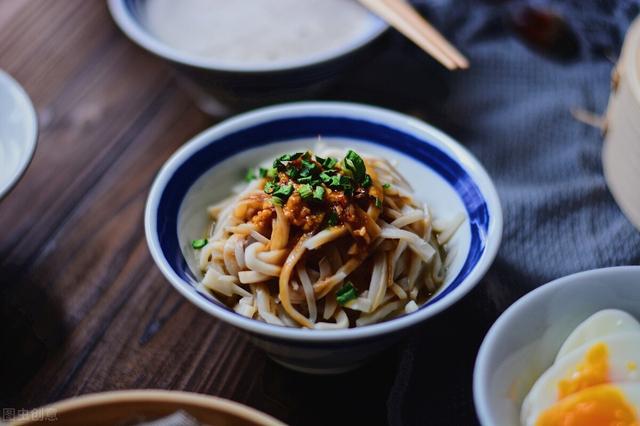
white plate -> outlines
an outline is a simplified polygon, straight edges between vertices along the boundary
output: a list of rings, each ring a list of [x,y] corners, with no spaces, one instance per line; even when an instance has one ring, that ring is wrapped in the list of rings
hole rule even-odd
[[[28,96],[22,87],[9,75],[0,69],[0,200],[4,197],[18,181],[25,171],[32,158],[36,148],[38,131],[37,116],[34,108]]]

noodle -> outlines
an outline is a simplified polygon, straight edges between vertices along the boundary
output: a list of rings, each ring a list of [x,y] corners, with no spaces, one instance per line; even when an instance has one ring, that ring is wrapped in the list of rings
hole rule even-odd
[[[212,221],[206,239],[193,241],[197,262],[204,275],[201,288],[222,296],[221,300],[240,315],[275,325],[321,329],[336,329],[363,326],[415,311],[438,290],[444,281],[450,261],[445,248],[466,218],[461,213],[448,220],[433,221],[427,205],[413,199],[411,186],[388,160],[374,157],[361,157],[351,150],[341,159],[331,157],[336,151],[326,151],[317,156],[309,152],[281,156],[274,161],[273,167],[259,169],[258,174],[241,192],[206,209]]]

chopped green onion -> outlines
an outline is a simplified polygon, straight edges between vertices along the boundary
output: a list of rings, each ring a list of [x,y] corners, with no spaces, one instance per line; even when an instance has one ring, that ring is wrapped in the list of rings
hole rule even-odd
[[[288,166],[285,172],[285,173],[287,176],[293,179],[295,179],[298,177],[299,173],[298,169],[297,168],[293,166]]]
[[[350,301],[357,298],[357,292],[355,288],[349,280],[345,285],[336,292],[336,300],[340,305],[344,305]]]
[[[274,192],[278,187],[278,185],[273,182],[266,182],[264,186],[264,191],[265,193],[270,194]]]
[[[208,241],[207,239],[197,239],[192,241],[192,247],[195,249],[200,249],[207,245]]]
[[[262,168],[263,167],[259,168],[259,177],[262,178],[266,177],[267,175],[268,169]]]
[[[273,192],[272,196],[280,198],[284,200],[283,201],[285,200],[292,194],[293,190],[293,186],[290,184],[286,185],[280,186]]]
[[[284,163],[291,160],[291,155],[287,154],[285,154],[275,159],[273,163],[273,167],[279,169],[285,166]]]
[[[245,176],[245,180],[248,182],[249,182],[253,180],[257,178],[256,177],[254,170],[250,168],[251,169],[248,169]]]
[[[385,190],[390,188],[391,186],[391,184],[387,183],[386,183],[382,185],[383,189],[385,189]]]
[[[327,218],[327,225],[329,226],[333,226],[337,225],[338,221],[338,216],[334,211],[330,211]]]
[[[312,187],[308,184],[304,184],[300,186],[299,186],[297,190],[297,191],[303,199],[307,199],[311,197],[313,193]]]
[[[270,200],[270,201],[273,205],[282,206],[284,202],[283,201],[281,198],[274,196],[272,196]]]
[[[266,176],[272,178],[277,176],[277,169],[275,168],[269,168],[266,173]]]
[[[330,177],[328,185],[332,187],[337,189],[341,189],[341,177],[340,175],[336,175]]]
[[[313,194],[313,198],[319,201],[322,201],[324,197],[325,191],[325,189],[321,186],[316,186],[314,191]]]
[[[366,174],[364,179],[361,185],[363,186],[361,187],[367,188],[371,186],[372,184],[372,180],[370,176],[371,175]]]
[[[375,206],[378,208],[382,208],[382,202],[379,198],[375,198]]]
[[[301,157],[305,153],[299,152],[292,154],[285,154],[279,157],[274,160],[273,167],[277,167],[284,162],[291,161],[295,160]]]
[[[323,168],[328,169],[332,169],[337,163],[337,159],[331,157],[325,158],[321,158],[323,157],[316,156],[315,158],[318,163],[322,165]]]
[[[338,162],[337,159],[330,157],[329,157],[321,163],[324,168],[327,169],[332,169],[337,163]]]
[[[322,181],[324,183],[328,185],[329,185],[332,180],[332,176],[330,175],[325,171],[320,174],[319,177]]]
[[[309,175],[314,173],[312,172],[316,172],[318,171],[318,167],[316,163],[310,161],[304,160],[302,160],[302,169],[303,175]]]
[[[353,150],[349,150],[345,156],[344,163],[347,169],[351,171],[353,175],[356,182],[361,184],[364,181],[366,173],[366,167],[363,159]]]
[[[303,177],[312,177],[311,174],[311,170],[308,168],[302,167],[302,169],[300,171],[300,176]]]

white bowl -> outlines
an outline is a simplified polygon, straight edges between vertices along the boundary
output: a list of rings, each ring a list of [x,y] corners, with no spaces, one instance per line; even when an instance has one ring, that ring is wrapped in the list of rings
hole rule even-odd
[[[13,187],[24,173],[34,154],[37,142],[38,128],[36,112],[28,96],[22,87],[8,74],[0,69],[0,200],[4,197]]]
[[[145,216],[146,237],[152,256],[167,279],[189,300],[214,316],[247,332],[277,361],[290,367],[309,372],[337,372],[353,367],[399,338],[403,332],[452,305],[471,289],[482,277],[494,259],[501,239],[502,215],[497,193],[489,177],[477,160],[456,142],[436,129],[408,116],[373,107],[343,103],[318,102],[293,104],[266,108],[238,116],[197,135],[170,158],[156,178],[148,199]],[[206,227],[206,206],[228,195],[231,187],[241,180],[247,168],[285,152],[290,152],[303,147],[312,148],[319,134],[327,145],[353,148],[398,160],[399,169],[414,185],[418,198],[428,202],[436,217],[449,217],[461,212],[468,218],[448,247],[454,258],[445,282],[439,291],[416,312],[374,325],[348,330],[308,330],[275,326],[243,317],[216,301],[213,296],[200,293],[194,288],[200,273],[190,259],[194,255],[189,242],[201,236]]]
[[[524,296],[505,311],[491,328],[481,345],[474,370],[473,391],[477,414],[483,426],[519,426],[521,403],[535,381],[553,362],[562,343],[575,327],[597,311],[610,308],[623,310],[640,319],[640,266],[624,266],[594,270],[570,275],[542,286]]]
[[[109,10],[119,28],[134,42],[148,51],[172,63],[186,79],[189,92],[194,95],[199,105],[204,111],[215,115],[226,114],[229,107],[233,110],[241,110],[279,102],[305,99],[324,90],[347,71],[364,62],[374,53],[388,27],[385,22],[373,14],[369,14],[368,23],[366,31],[335,49],[319,54],[311,53],[302,59],[271,64],[250,64],[226,63],[216,58],[203,58],[170,46],[160,40],[146,27],[144,16],[145,0],[108,0]]]

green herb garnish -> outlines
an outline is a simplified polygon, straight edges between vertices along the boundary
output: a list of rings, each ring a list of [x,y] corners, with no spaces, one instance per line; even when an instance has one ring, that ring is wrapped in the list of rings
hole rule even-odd
[[[249,182],[253,180],[257,178],[256,177],[254,170],[250,168],[251,169],[248,169],[245,176],[245,180],[248,182]]]
[[[382,208],[382,202],[379,198],[375,198],[375,206],[378,208]]]
[[[321,186],[316,186],[314,191],[313,192],[313,198],[318,201],[323,201],[325,192],[325,189]]]
[[[264,192],[268,194],[270,194],[274,192],[278,187],[278,185],[273,182],[269,181],[270,182],[266,182],[264,186]]]
[[[326,170],[319,175],[320,180],[324,183],[328,185],[329,185],[332,180],[332,177]]]
[[[278,206],[282,206],[283,204],[283,200],[280,198],[273,196],[272,196],[270,200],[270,202],[274,205]]]
[[[299,193],[303,200],[310,199],[313,195],[313,190],[310,184],[304,184],[300,186],[299,186],[297,190],[298,194]]]
[[[269,168],[266,173],[266,176],[270,178],[276,177],[277,175],[277,169],[275,168]]]
[[[207,239],[197,239],[192,241],[192,247],[195,249],[200,249],[207,245],[208,241]]]
[[[353,150],[349,150],[346,155],[344,160],[344,164],[347,169],[353,174],[354,180],[358,183],[362,184],[365,178],[366,172],[366,167],[363,159]]]
[[[313,162],[305,160],[302,160],[302,167],[300,173],[301,176],[310,176],[317,173],[319,170],[317,164]]]
[[[298,169],[295,167],[291,165],[286,169],[285,174],[292,179],[296,179],[298,177],[299,173]]]
[[[321,163],[324,168],[327,169],[332,169],[337,163],[338,162],[337,159],[330,157],[329,157]]]
[[[339,289],[336,293],[336,300],[340,305],[344,305],[350,301],[357,298],[357,292],[355,288],[351,282],[347,281],[343,287]]]
[[[364,179],[362,183],[361,184],[363,188],[367,188],[371,186],[372,184],[372,180],[370,176],[371,175],[366,174]]]
[[[326,181],[325,183],[334,189],[341,189],[341,177],[340,175],[336,175],[334,176],[330,176],[327,183]]]
[[[283,201],[285,200],[292,194],[293,190],[293,186],[290,184],[286,185],[283,185],[278,187],[273,193],[273,197],[277,197],[282,199]]]
[[[382,185],[383,189],[385,189],[385,190],[390,188],[391,186],[391,184],[387,183],[386,183]]]
[[[292,154],[285,154],[279,157],[274,160],[273,167],[276,168],[282,165],[283,165],[284,162],[293,161],[299,158],[305,154],[306,153],[299,152]]]
[[[291,159],[291,155],[287,154],[285,154],[275,159],[273,163],[273,167],[279,169],[283,167],[284,167],[284,162],[290,161]]]

